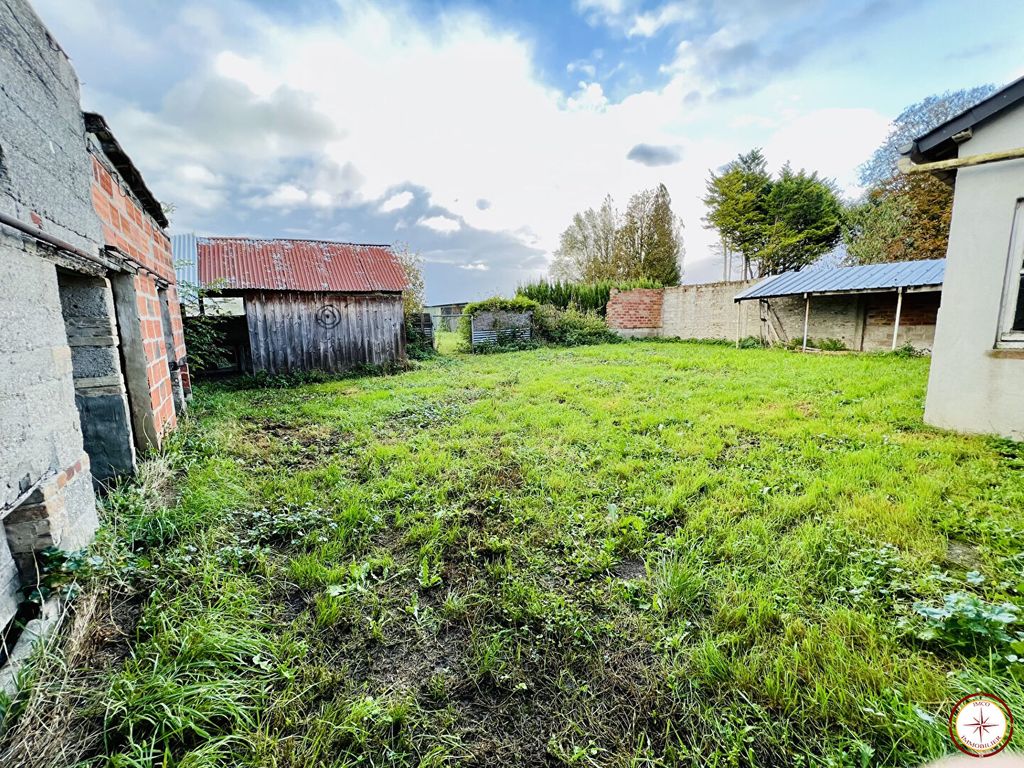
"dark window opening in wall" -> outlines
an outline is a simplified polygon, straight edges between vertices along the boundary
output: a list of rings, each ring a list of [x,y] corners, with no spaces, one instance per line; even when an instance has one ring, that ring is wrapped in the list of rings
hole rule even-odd
[[[1024,270],[1022,270],[1018,282],[1018,288],[1015,314],[1012,326],[1012,331],[1024,332]]]
[[[114,304],[110,286],[105,278],[62,271],[58,272],[58,288],[68,345],[70,349],[76,406],[79,416],[84,448],[89,457],[92,475],[96,484],[101,486],[120,475],[133,473],[135,465],[134,442],[118,347],[119,342],[114,317]]]
[[[1024,199],[1019,199],[1016,204],[1011,235],[1006,278],[1003,295],[1003,307],[1000,340],[1014,345],[1024,343]]]

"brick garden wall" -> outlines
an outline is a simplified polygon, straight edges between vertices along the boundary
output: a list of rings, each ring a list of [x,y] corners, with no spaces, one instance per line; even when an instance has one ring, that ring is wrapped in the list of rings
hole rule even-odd
[[[621,335],[629,337],[652,337],[661,335],[662,319],[662,312],[664,293],[663,289],[638,289],[621,292],[613,289],[611,297],[607,306],[606,317],[609,327],[617,331]]]
[[[181,385],[186,395],[190,389],[181,316],[176,287],[170,241],[158,224],[146,213],[125,186],[116,172],[94,147],[92,157],[92,198],[93,206],[102,223],[105,241],[144,267],[134,278],[139,320],[147,364],[147,377],[158,443],[165,433],[176,426],[175,394],[171,369],[174,362],[180,369]],[[166,344],[157,279],[166,282],[173,342],[170,350]]]

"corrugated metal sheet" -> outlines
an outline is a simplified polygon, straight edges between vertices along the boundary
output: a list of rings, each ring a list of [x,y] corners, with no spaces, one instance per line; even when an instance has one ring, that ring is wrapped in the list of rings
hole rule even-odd
[[[186,283],[197,286],[199,285],[199,275],[197,245],[197,237],[193,234],[171,235],[172,257],[176,275],[176,279],[179,284]]]
[[[735,296],[734,301],[796,295],[826,293],[851,293],[902,288],[917,288],[943,285],[945,259],[935,259],[827,269],[811,269],[772,276]]]
[[[405,277],[402,267],[388,246],[355,244],[308,240],[201,237],[196,240],[199,259],[199,275],[204,285],[224,280],[225,287],[236,289],[345,292],[365,292],[374,291],[399,292],[405,288]]]

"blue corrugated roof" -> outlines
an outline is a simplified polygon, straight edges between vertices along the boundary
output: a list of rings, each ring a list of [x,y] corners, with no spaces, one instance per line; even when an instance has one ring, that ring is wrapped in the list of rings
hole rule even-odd
[[[194,233],[171,236],[172,257],[178,284],[186,282],[194,286],[199,286],[199,277],[197,239]]]
[[[768,278],[735,296],[734,301],[796,295],[826,293],[862,292],[902,288],[916,288],[943,285],[945,259],[934,259],[826,269],[813,269],[783,273]]]

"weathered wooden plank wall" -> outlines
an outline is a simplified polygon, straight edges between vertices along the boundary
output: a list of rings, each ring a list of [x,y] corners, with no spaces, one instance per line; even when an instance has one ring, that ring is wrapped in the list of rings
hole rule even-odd
[[[249,330],[253,370],[278,373],[312,370],[340,372],[362,364],[379,365],[401,361],[405,359],[405,340],[401,294],[345,294],[261,291],[246,294],[246,314]]]

